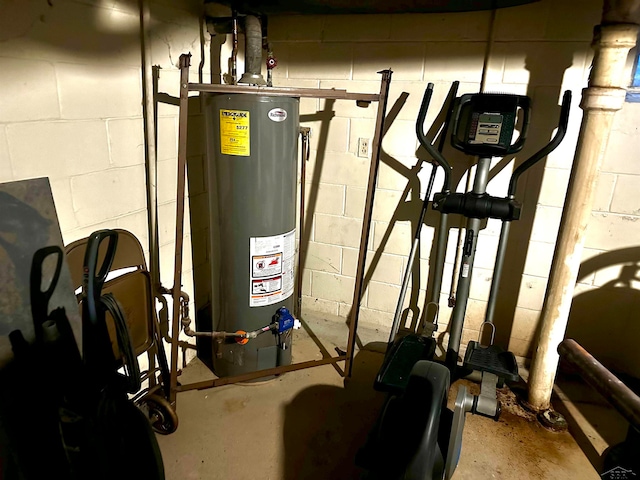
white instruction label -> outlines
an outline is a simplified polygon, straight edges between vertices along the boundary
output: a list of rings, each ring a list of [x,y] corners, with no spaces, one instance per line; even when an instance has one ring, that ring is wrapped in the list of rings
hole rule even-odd
[[[265,237],[250,237],[251,270],[250,275],[250,307],[271,305],[281,302],[293,294],[294,286],[295,230],[280,235]]]

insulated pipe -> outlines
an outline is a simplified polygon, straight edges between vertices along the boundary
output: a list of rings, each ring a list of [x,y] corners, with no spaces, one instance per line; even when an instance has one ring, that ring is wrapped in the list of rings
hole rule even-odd
[[[626,81],[626,62],[629,50],[635,46],[639,25],[631,24],[600,25],[595,31],[594,42],[595,55],[588,88],[584,90],[580,106],[584,112],[572,168],[542,313],[539,342],[535,353],[529,380],[529,404],[536,411],[548,410],[559,359],[557,349],[565,334],[576,281],[581,261],[586,229],[594,201],[596,183],[611,129],[615,112],[623,107],[626,90],[620,86]]]
[[[238,80],[238,83],[257,85],[267,85],[261,73],[262,63],[262,30],[260,20],[256,17],[248,14],[245,18],[245,72],[242,77]]]

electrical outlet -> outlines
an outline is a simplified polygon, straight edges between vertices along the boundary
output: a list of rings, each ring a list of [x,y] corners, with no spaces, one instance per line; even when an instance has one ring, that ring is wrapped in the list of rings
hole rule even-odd
[[[369,139],[367,138],[359,138],[358,141],[358,149],[357,156],[360,157],[364,158],[368,158],[369,154]]]

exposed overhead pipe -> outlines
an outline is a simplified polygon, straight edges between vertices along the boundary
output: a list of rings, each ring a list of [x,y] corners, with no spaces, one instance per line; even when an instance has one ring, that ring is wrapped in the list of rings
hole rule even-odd
[[[541,318],[540,338],[534,357],[529,382],[529,404],[534,411],[542,412],[550,408],[550,400],[559,359],[557,349],[564,337],[582,256],[586,228],[590,217],[594,201],[596,183],[608,141],[615,113],[623,107],[626,90],[624,86],[628,77],[626,63],[629,50],[635,46],[639,28],[636,24],[605,24],[605,17],[602,24],[596,28],[594,36],[595,55],[587,89],[584,89],[580,106],[584,112],[562,216]]]
[[[262,63],[262,30],[260,21],[256,16],[250,15],[245,16],[245,72],[238,81],[238,83],[257,85],[267,85],[261,73]]]

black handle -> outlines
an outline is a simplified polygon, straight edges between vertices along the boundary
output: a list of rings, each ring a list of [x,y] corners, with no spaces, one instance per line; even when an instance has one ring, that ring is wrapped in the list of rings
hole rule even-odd
[[[441,167],[442,166],[445,174],[443,188],[443,192],[450,192],[450,180],[451,168],[449,164],[440,152],[429,141],[426,137],[423,128],[433,91],[434,83],[428,83],[421,105],[416,124],[416,135],[421,145]],[[457,81],[455,87],[457,89]]]
[[[30,299],[32,314],[34,321],[36,341],[42,341],[42,325],[48,318],[48,304],[55,289],[62,269],[63,253],[59,246],[53,245],[38,249],[34,254],[31,267],[30,278]],[[47,288],[43,292],[42,287],[42,267],[45,261],[51,255],[56,255],[56,265],[53,276]]]
[[[87,246],[84,259],[83,295],[93,303],[97,304],[100,298],[103,285],[109,272],[115,256],[115,251],[117,246],[118,234],[115,230],[100,230],[91,234],[87,242]],[[100,246],[105,239],[108,239],[107,250],[101,266],[98,270],[98,262]]]
[[[460,117],[463,106],[470,102],[474,95],[463,95],[457,100],[457,104],[455,110],[455,115],[452,132],[451,141],[453,146],[459,150],[464,151],[465,147],[464,143],[460,140],[459,135]]]
[[[547,145],[537,152],[515,169],[511,177],[509,187],[508,194],[509,198],[514,196],[517,188],[517,182],[521,174],[531,167],[554,150],[562,141],[566,133],[569,117],[572,94],[570,90],[564,92],[558,126],[555,136]]]

